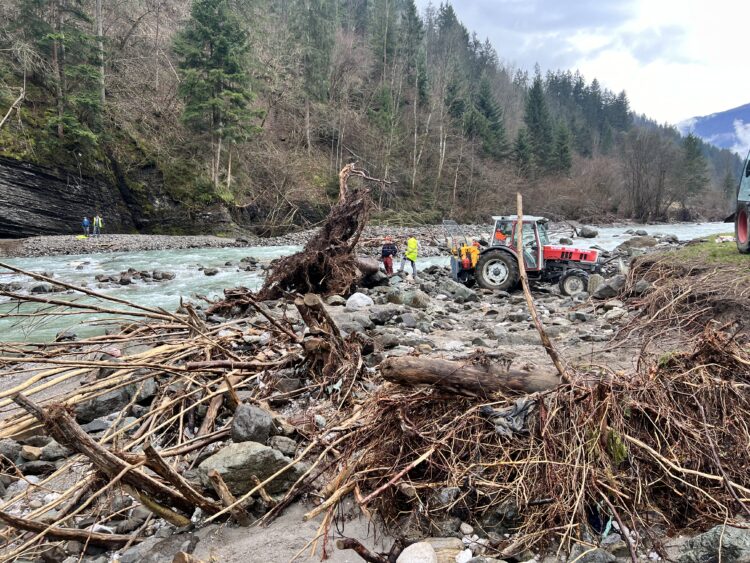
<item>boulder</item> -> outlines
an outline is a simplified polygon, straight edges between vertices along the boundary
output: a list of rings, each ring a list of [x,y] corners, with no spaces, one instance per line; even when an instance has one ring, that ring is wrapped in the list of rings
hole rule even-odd
[[[640,230],[636,230],[634,234],[637,236],[639,236],[643,237],[648,236],[648,232],[642,229],[638,229]]]
[[[716,526],[706,532],[690,539],[685,543],[676,559],[677,563],[704,563],[718,561],[725,563],[747,563],[750,559],[750,530],[728,526]]]
[[[585,238],[594,238],[598,236],[598,231],[594,228],[590,226],[584,226],[580,228],[578,233],[580,237]]]
[[[605,279],[602,275],[598,274],[591,274],[589,277],[587,292],[592,295],[594,294],[599,287],[603,284]]]
[[[626,279],[624,275],[620,274],[607,279],[593,292],[592,296],[597,299],[610,299],[616,297],[624,287],[626,283]]]
[[[409,291],[403,293],[403,304],[413,308],[426,309],[430,304],[430,297],[423,291],[417,289]]]
[[[256,442],[230,443],[198,465],[198,473],[203,484],[209,490],[211,486],[208,477],[208,472],[213,469],[218,471],[232,493],[236,496],[242,496],[254,487],[252,479],[254,476],[263,481],[293,461],[275,449]],[[264,487],[269,494],[276,494],[284,492],[302,476],[307,469],[301,464],[296,464]]]
[[[21,451],[22,446],[17,442],[9,438],[4,439],[0,440],[0,455],[8,459],[9,461],[14,462],[19,455]]]
[[[652,284],[645,280],[641,279],[635,283],[632,291],[634,295],[639,296],[643,295],[649,292],[652,288]]]
[[[290,438],[282,436],[273,436],[270,440],[269,444],[272,448],[276,449],[286,456],[292,457],[295,455],[297,447],[297,442]]]
[[[218,274],[219,272],[218,268],[204,268],[203,273],[207,276],[214,276]]]
[[[69,457],[73,452],[55,441],[53,440],[42,448],[40,459],[46,461],[55,461]]]
[[[103,416],[122,409],[129,403],[133,390],[126,387],[111,391],[85,402],[78,404],[75,408],[75,412],[76,420],[81,423],[87,423]]]
[[[608,321],[613,321],[621,319],[627,315],[627,311],[624,309],[619,307],[615,307],[604,314],[604,319]]]
[[[673,234],[666,234],[662,236],[661,241],[667,243],[674,244],[678,244],[679,240],[677,236]]]
[[[559,240],[559,244],[562,245],[570,245],[574,244],[573,240],[567,237],[561,237]]]
[[[656,246],[658,242],[656,238],[647,236],[635,236],[625,241],[618,246],[615,250],[620,250],[627,251],[633,248],[647,248]]]
[[[236,410],[232,421],[230,434],[232,439],[235,443],[246,442],[257,442],[265,445],[272,434],[274,429],[273,418],[268,412],[254,405],[242,404]]]
[[[593,549],[576,544],[571,550],[569,561],[576,561],[579,563],[611,563],[616,561],[616,557],[611,553],[603,549]]]
[[[47,293],[53,292],[53,286],[48,283],[40,283],[33,285],[30,289],[30,293],[34,294],[38,294]]]
[[[353,294],[347,299],[345,308],[349,311],[359,311],[374,305],[374,301],[368,296],[362,293],[357,292]]]
[[[331,306],[344,306],[347,304],[347,300],[343,297],[339,295],[332,295],[325,299],[325,303]]]
[[[423,542],[417,542],[405,548],[401,553],[397,559],[397,563],[438,563],[437,555],[433,547],[429,543]]]

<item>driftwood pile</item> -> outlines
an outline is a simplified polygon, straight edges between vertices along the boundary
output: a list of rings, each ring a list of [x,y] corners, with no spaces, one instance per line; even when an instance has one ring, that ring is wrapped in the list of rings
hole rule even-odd
[[[363,226],[352,222],[337,230],[333,225],[300,255],[278,262],[259,297],[245,290],[230,290],[214,310],[239,312],[239,316],[219,324],[206,325],[189,303],[178,314],[139,305],[29,273],[32,277],[83,293],[89,302],[10,294],[16,301],[46,306],[45,314],[96,313],[120,320],[120,331],[75,342],[0,344],[0,373],[27,376],[22,384],[0,392],[0,439],[46,434],[77,454],[52,473],[0,505],[0,519],[9,526],[1,531],[0,562],[41,553],[66,540],[121,550],[143,539],[147,524],[128,534],[108,533],[107,524],[120,515],[110,496],[124,492],[160,519],[179,527],[231,520],[241,525],[269,522],[305,492],[317,499],[304,518],[322,517],[319,538],[310,549],[325,555],[343,499],[350,498],[400,540],[389,554],[368,553],[353,537],[341,540],[340,547],[353,549],[369,561],[393,561],[408,538],[399,538],[408,528],[431,534],[445,518],[461,518],[486,535],[486,555],[511,558],[529,547],[556,545],[567,552],[575,542],[590,545],[606,527],[616,522],[635,560],[640,546],[659,549],[658,539],[647,537],[647,530],[700,528],[750,513],[750,353],[727,334],[709,329],[687,341],[686,352],[642,360],[633,373],[575,369],[556,357],[556,372],[530,374],[501,368],[480,354],[465,362],[409,357],[388,359],[374,370],[363,366],[368,344],[354,336],[343,337],[316,292],[350,291],[357,275],[352,247]],[[297,442],[296,453],[284,467],[262,480],[256,476],[246,494],[233,496],[219,474],[210,474],[210,487],[190,479],[189,471],[205,453],[228,441],[233,413],[243,401],[271,410],[271,405],[305,396],[307,401],[282,421]],[[138,389],[155,380],[157,392],[144,408],[123,407],[116,423],[97,439],[83,431],[75,416],[81,404],[130,385]],[[266,489],[295,468],[300,476],[280,495],[272,497]],[[28,494],[41,490],[54,493],[39,507],[22,513]],[[278,385],[290,370],[305,383],[301,388],[283,393]],[[111,348],[144,343],[149,349],[117,359]],[[24,479],[11,459],[1,459],[3,473]],[[78,527],[82,515],[91,519],[85,528]],[[327,270],[334,255],[340,268]],[[284,296],[273,304],[260,298]],[[365,203],[353,207],[366,215]]]

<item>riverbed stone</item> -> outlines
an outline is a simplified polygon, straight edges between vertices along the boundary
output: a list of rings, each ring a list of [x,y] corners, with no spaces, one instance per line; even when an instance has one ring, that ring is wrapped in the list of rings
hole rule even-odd
[[[237,443],[244,442],[257,442],[262,444],[266,444],[274,429],[273,418],[268,412],[254,405],[242,404],[236,410],[232,421],[230,434],[233,441]]]
[[[75,408],[75,412],[76,420],[81,423],[88,423],[98,418],[122,409],[130,402],[132,389],[124,388],[113,390],[88,401],[78,404]]]
[[[14,462],[19,455],[22,447],[19,443],[14,440],[7,438],[0,440],[0,455],[12,462]]]
[[[707,563],[720,560],[724,563],[747,563],[750,559],[750,530],[728,526],[718,525],[706,532],[690,539],[685,543],[676,559],[677,563]]]
[[[204,267],[203,272],[205,276],[214,276],[218,274],[219,272],[218,268],[205,268]]]
[[[39,460],[42,454],[42,448],[28,445],[24,445],[21,449],[20,454],[21,458],[28,461],[32,461]]]
[[[619,274],[604,281],[602,284],[592,295],[595,299],[610,299],[618,295],[624,287],[626,283],[625,275]]]
[[[598,236],[598,230],[590,226],[584,226],[579,229],[579,236],[583,238],[594,238]]]
[[[401,553],[397,559],[397,563],[438,563],[437,555],[434,548],[429,543],[423,542],[417,542],[405,548]]]
[[[218,452],[205,460],[198,467],[198,473],[203,484],[207,489],[211,486],[208,477],[208,472],[212,469],[217,470],[224,480],[232,493],[237,496],[243,495],[254,487],[252,479],[254,476],[263,481],[293,461],[275,449],[256,442],[241,442],[227,445]],[[269,494],[277,494],[285,491],[302,476],[306,468],[303,464],[297,464],[269,483],[265,487]]]
[[[421,309],[425,309],[429,307],[431,301],[429,295],[419,289],[408,291],[403,293],[403,303],[410,307]]]
[[[69,457],[73,452],[53,439],[52,441],[42,448],[40,459],[46,461],[55,461]]]
[[[372,298],[362,293],[358,292],[351,295],[346,301],[346,310],[351,312],[355,311],[359,311],[367,308],[375,304]]]
[[[283,436],[272,436],[269,441],[269,445],[283,454],[287,456],[292,457],[295,455],[297,447],[297,442],[290,438]]]

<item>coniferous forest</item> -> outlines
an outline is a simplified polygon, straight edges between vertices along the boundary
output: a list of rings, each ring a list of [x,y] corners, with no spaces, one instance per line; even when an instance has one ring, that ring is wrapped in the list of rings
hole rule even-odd
[[[337,172],[348,162],[357,161],[373,176],[393,181],[375,193],[377,221],[408,224],[435,222],[448,217],[466,221],[486,220],[490,214],[512,211],[516,191],[524,193],[529,211],[554,218],[598,221],[629,217],[640,221],[724,217],[734,196],[740,163],[737,156],[632,112],[626,92],[607,91],[597,80],[567,69],[545,72],[511,66],[487,41],[468,30],[450,3],[435,4],[420,14],[410,0],[7,0],[0,9],[0,155],[70,169],[123,186],[136,201],[157,188],[191,210],[219,204],[252,211],[260,223],[284,226],[316,223],[337,195]]]

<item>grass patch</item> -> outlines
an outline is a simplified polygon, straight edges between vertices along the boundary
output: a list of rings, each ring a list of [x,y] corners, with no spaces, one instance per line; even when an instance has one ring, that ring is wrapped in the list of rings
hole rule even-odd
[[[678,250],[665,253],[669,257],[674,260],[689,262],[702,262],[706,264],[713,264],[750,265],[750,256],[746,255],[740,254],[735,243],[731,242],[717,243],[716,240],[719,236],[734,236],[732,232],[727,234],[711,236],[706,242],[700,242],[688,245]]]

